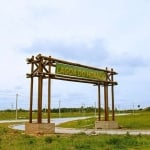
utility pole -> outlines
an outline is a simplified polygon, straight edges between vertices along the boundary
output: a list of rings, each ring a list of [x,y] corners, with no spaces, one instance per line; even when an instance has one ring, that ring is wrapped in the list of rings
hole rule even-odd
[[[133,104],[133,117],[135,113],[134,104],[133,102]]]
[[[18,117],[17,118],[18,113],[17,115],[18,111],[18,94],[16,94],[16,121]]]
[[[83,116],[85,116],[85,104],[83,102],[82,107],[83,111],[82,109]]]
[[[59,100],[59,119],[61,116],[61,111],[60,107],[61,103],[61,100]]]
[[[95,103],[95,118],[96,116],[96,101]]]

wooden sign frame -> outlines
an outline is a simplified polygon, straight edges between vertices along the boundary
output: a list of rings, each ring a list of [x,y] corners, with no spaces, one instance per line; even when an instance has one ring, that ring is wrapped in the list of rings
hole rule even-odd
[[[103,87],[104,91],[104,121],[109,121],[109,116],[108,97],[108,88],[111,87],[111,91],[112,111],[112,119],[110,120],[114,121],[115,119],[114,106],[114,85],[117,85],[117,83],[114,79],[114,75],[118,75],[117,74],[113,69],[109,70],[106,68],[107,69],[102,69],[85,65],[80,64],[53,58],[50,56],[44,56],[40,54],[35,57],[33,55],[31,58],[27,58],[27,64],[31,64],[31,73],[27,73],[27,78],[31,78],[30,93],[30,100],[29,123],[32,123],[32,116],[33,94],[33,90],[34,78],[37,77],[38,79],[38,110],[37,123],[42,123],[42,99],[43,85],[43,81],[44,79],[48,79],[48,87],[47,85],[48,93],[48,118],[47,122],[50,123],[51,101],[51,79],[63,80],[68,81],[86,83],[93,84],[97,86],[98,88],[98,121],[101,121],[101,95],[101,89],[99,88]],[[103,72],[106,74],[106,80],[103,80],[88,78],[81,76],[80,77],[61,74],[52,73],[52,67],[56,67],[56,63],[60,63],[68,65],[73,66],[84,68],[96,71]]]

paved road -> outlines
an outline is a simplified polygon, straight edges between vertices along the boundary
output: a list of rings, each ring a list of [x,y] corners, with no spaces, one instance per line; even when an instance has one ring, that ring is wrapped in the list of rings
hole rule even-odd
[[[88,135],[106,134],[115,134],[119,135],[123,134],[138,135],[150,135],[150,130],[137,130],[121,129],[112,129],[114,130],[109,129],[105,130],[107,129],[80,129],[68,128],[64,128],[56,127],[55,130],[56,133],[62,133],[71,134],[84,133]],[[0,121],[0,123],[12,122],[16,122],[14,123],[16,124],[9,126],[10,128],[24,131],[25,130],[25,126],[24,123],[22,124],[17,124],[21,122],[28,122],[28,120],[6,120],[4,121]],[[51,119],[51,121],[53,124],[54,122],[56,126],[57,125],[61,123],[75,120],[84,119],[89,117],[75,117],[73,118],[59,118]],[[46,122],[46,119],[44,119],[43,122]]]
[[[133,135],[150,135],[150,130],[135,130],[119,129],[74,129],[64,128],[60,128],[56,127],[56,133],[64,133],[71,134],[84,133],[88,135],[95,135],[102,134],[117,135],[122,135],[126,134]]]
[[[28,120],[2,120],[4,121],[0,121],[0,123],[14,122],[16,124],[9,126],[10,128],[24,131],[25,130],[25,126],[24,122],[28,122]],[[91,117],[74,117],[70,118],[55,118],[51,119],[51,123],[55,123],[55,125],[59,125],[58,124],[70,121],[84,119],[89,118]],[[42,122],[45,123],[47,122],[47,119],[43,119]],[[23,122],[22,123],[24,124],[17,124],[19,123]],[[33,122],[36,122],[36,120],[33,120]]]

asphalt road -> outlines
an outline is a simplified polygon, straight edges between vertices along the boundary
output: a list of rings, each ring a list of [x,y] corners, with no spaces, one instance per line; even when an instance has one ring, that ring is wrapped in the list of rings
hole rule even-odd
[[[60,133],[71,134],[84,133],[88,135],[93,135],[104,134],[108,134],[112,135],[113,134],[120,135],[124,134],[137,135],[150,135],[150,130],[138,130],[122,129],[79,129],[69,128],[65,128],[55,127],[55,133]],[[24,131],[25,129],[25,125],[24,123],[29,121],[27,120],[4,120],[6,121],[2,120],[4,121],[0,121],[0,123],[12,122],[16,123],[14,125],[8,126],[13,129],[20,130]],[[87,117],[75,117],[73,118],[59,118],[51,119],[51,122],[54,123],[56,124],[54,125],[58,125],[58,124],[70,121],[82,119],[89,118]],[[46,119],[44,119],[43,122],[46,122]],[[35,119],[34,121],[36,121]]]

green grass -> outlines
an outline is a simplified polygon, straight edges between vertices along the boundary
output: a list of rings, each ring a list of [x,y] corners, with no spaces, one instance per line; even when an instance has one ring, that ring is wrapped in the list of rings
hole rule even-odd
[[[32,150],[51,150],[49,149],[58,150],[149,150],[150,148],[150,136],[146,136],[142,135],[132,136],[128,134],[124,135],[92,135],[90,136],[83,133],[71,135],[67,134],[54,134],[46,136],[32,136],[24,134],[24,132],[10,129],[8,126],[15,123],[3,123],[5,124],[0,124],[0,149],[3,150],[27,150],[25,149]],[[116,119],[123,128],[134,129],[150,129],[150,112],[144,112],[140,111],[142,112],[137,112],[133,115],[134,114],[131,114],[127,116],[117,116]],[[62,127],[81,128],[93,128],[96,118],[89,118],[89,119],[74,121],[61,124]],[[66,114],[67,117],[71,114]],[[25,114],[20,114],[23,115]]]
[[[8,128],[7,126],[11,124],[0,124],[0,149],[3,150],[27,150],[25,149],[32,150],[51,150],[49,149],[58,150],[148,150],[150,147],[150,136],[144,136],[140,135],[136,136],[131,136],[127,134],[125,135],[105,135],[89,136],[82,133],[80,134],[69,135],[65,134],[54,134],[46,136],[35,136],[25,135],[24,132],[13,130]]]
[[[150,129],[150,111],[146,111],[148,112],[138,112],[134,114],[132,114],[125,116],[117,116],[116,119],[121,127],[125,128],[134,129]]]
[[[11,120],[16,119],[16,112],[14,111],[0,111],[0,120]],[[76,112],[72,112],[70,113],[61,113],[61,117],[60,115],[61,118],[68,117],[78,117],[87,116],[91,116],[95,115],[92,113],[88,113]],[[29,112],[27,111],[18,111],[17,116],[18,119],[29,119]],[[59,118],[59,113],[51,113],[51,118]],[[37,112],[33,112],[32,115],[33,119],[36,119],[37,117]],[[47,113],[43,112],[42,114],[42,118],[47,118]]]
[[[131,113],[130,115],[122,116],[116,116],[116,120],[122,128],[133,129],[150,129],[150,111],[138,111],[133,114]],[[81,120],[70,122],[65,123],[61,125],[62,127],[79,128],[92,128],[94,127],[94,123],[96,119],[97,118],[93,118],[91,119]],[[15,111],[0,111],[0,120],[10,120],[15,119],[16,115]],[[70,113],[61,113],[61,117],[69,117],[86,116],[92,116],[92,113],[85,113],[85,114],[78,112]],[[29,113],[27,112],[22,111],[18,111],[18,119],[28,119]],[[51,117],[54,118],[58,117],[58,113],[53,113],[52,112]],[[33,118],[37,118],[37,112],[33,112]],[[45,113],[43,113],[43,118],[47,118],[47,114]]]
[[[131,114],[123,116],[118,116],[116,117],[116,121],[118,122],[120,127],[122,128],[133,129],[150,129],[150,112],[146,111],[148,112],[138,112],[134,114]],[[63,123],[59,125],[60,127],[73,128],[94,128],[94,124],[96,120],[96,118],[94,117],[92,118],[90,118],[82,120],[77,120],[64,123]]]
[[[58,124],[59,127],[68,128],[93,128],[94,126],[94,125],[96,118],[95,117],[93,118],[94,117],[86,119],[80,120],[76,120],[63,123],[62,122],[59,126]]]

